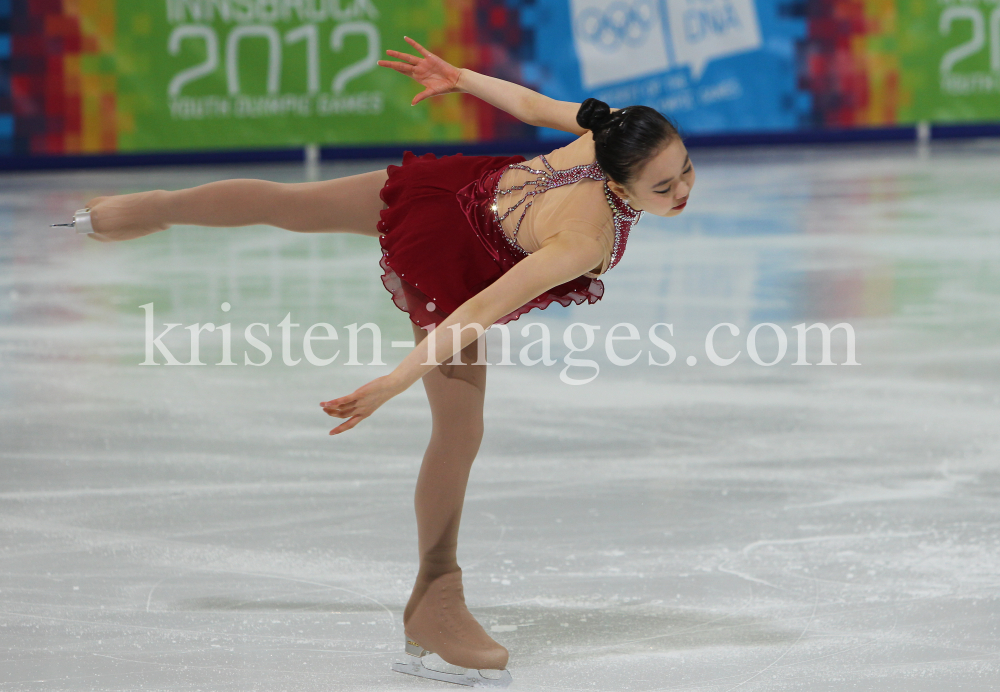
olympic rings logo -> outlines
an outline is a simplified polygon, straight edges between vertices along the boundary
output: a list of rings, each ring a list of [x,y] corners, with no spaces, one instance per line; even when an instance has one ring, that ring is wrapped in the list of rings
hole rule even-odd
[[[608,5],[603,11],[597,8],[589,8],[579,13],[575,20],[577,36],[605,51],[613,52],[626,43],[641,44],[644,40],[654,16],[653,0],[635,0],[628,2],[618,0]]]

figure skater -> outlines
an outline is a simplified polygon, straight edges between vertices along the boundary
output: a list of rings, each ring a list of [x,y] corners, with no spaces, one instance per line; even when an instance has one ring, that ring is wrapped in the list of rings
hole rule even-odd
[[[240,179],[221,181],[177,191],[161,190],[97,198],[76,217],[96,241],[117,241],[140,237],[179,224],[225,227],[266,224],[296,232],[350,232],[379,238],[383,281],[395,304],[409,315],[417,345],[390,374],[374,379],[352,393],[319,404],[327,415],[346,420],[329,432],[341,435],[372,415],[384,403],[422,378],[432,413],[432,431],[416,483],[415,502],[419,549],[419,571],[403,615],[406,653],[419,657],[434,651],[446,662],[467,670],[465,675],[436,674],[417,660],[394,669],[464,684],[487,684],[477,670],[503,671],[489,685],[509,683],[508,651],[487,634],[466,607],[456,550],[463,502],[470,470],[482,440],[486,373],[484,329],[507,322],[534,308],[598,301],[604,292],[600,277],[621,259],[629,231],[644,211],[662,217],[676,216],[686,205],[696,176],[676,128],[658,111],[642,105],[615,109],[591,97],[581,104],[557,101],[515,84],[455,67],[405,36],[420,56],[389,50],[379,65],[409,76],[425,88],[411,103],[454,91],[472,94],[529,124],[573,133],[579,137],[565,146],[528,161],[523,157],[403,155],[402,165],[333,180],[294,184]]]

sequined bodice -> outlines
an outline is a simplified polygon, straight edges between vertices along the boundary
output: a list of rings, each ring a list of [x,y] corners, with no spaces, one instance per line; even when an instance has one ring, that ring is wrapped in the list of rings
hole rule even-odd
[[[531,254],[517,242],[517,235],[528,209],[534,204],[536,196],[554,188],[576,183],[585,178],[604,182],[604,193],[612,212],[615,230],[615,236],[610,261],[606,271],[616,265],[624,252],[628,234],[632,227],[640,218],[642,212],[634,209],[611,191],[607,184],[607,177],[597,162],[559,170],[555,170],[543,154],[539,158],[547,170],[534,169],[524,163],[516,163],[506,166],[502,171],[516,168],[535,174],[536,178],[508,188],[501,188],[500,183],[502,174],[496,178],[491,207],[495,219],[504,237],[511,246],[525,255]],[[510,195],[522,190],[526,190],[523,197],[501,214],[499,212],[499,200],[501,195]],[[511,238],[503,230],[502,222],[515,210],[523,205],[521,212]],[[534,187],[526,191],[529,186]]]
[[[531,253],[518,244],[516,236],[527,210],[540,194],[557,187],[578,182],[586,178],[604,182],[604,193],[612,212],[615,234],[609,263],[605,272],[617,264],[624,252],[629,232],[643,212],[634,209],[609,189],[605,173],[596,162],[560,170],[555,170],[544,156],[539,156],[546,170],[538,170],[528,166],[522,156],[517,161],[488,172],[478,179],[469,183],[456,193],[461,207],[486,248],[505,271]],[[502,188],[500,184],[504,173],[512,168],[516,168],[534,173],[538,178],[507,188]],[[520,190],[526,190],[524,197],[500,215],[498,201],[501,195],[508,195]],[[522,210],[512,238],[504,232],[502,220],[523,204]]]

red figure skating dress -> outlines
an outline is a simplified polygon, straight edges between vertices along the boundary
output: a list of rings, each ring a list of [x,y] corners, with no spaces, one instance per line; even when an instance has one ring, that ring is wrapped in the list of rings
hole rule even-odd
[[[405,151],[401,166],[391,165],[386,168],[389,176],[379,195],[388,207],[382,210],[378,226],[382,255],[383,282],[396,304],[420,328],[438,324],[468,299],[486,288],[522,259],[539,248],[542,239],[564,230],[587,235],[600,241],[607,252],[601,267],[549,290],[496,321],[501,325],[535,308],[543,309],[555,301],[565,306],[601,300],[605,288],[597,277],[618,263],[624,251],[629,231],[642,214],[608,189],[605,175],[594,159],[592,136],[589,132],[569,145],[527,162],[524,157],[465,156],[461,154],[439,158],[429,153],[420,157]]]

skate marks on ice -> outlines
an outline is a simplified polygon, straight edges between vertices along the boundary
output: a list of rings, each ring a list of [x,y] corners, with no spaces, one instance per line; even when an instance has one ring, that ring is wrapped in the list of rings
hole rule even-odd
[[[1000,585],[997,531],[986,513],[990,478],[982,473],[976,493],[959,501],[949,493],[894,498],[890,503],[830,503],[812,507],[812,499],[841,495],[849,477],[855,487],[902,486],[914,470],[912,457],[877,467],[831,460],[811,480],[788,470],[717,459],[713,466],[667,467],[645,480],[602,478],[601,491],[591,492],[587,483],[530,485],[494,478],[508,505],[507,538],[495,560],[482,562],[480,583],[470,583],[469,592],[511,593],[507,603],[471,608],[482,624],[510,650],[516,677],[528,689],[587,689],[586,681],[629,680],[634,689],[782,689],[848,689],[856,682],[901,692],[933,690],[948,681],[949,689],[990,691],[987,680],[998,672],[996,647],[991,633]],[[583,477],[599,477],[600,460],[577,459],[575,467]],[[475,509],[499,512],[485,491],[476,498]],[[527,540],[543,526],[549,540],[536,548]],[[504,473],[521,478],[537,458]],[[480,541],[467,543],[468,549],[489,544],[484,529]],[[829,687],[811,687],[807,680],[831,680]],[[627,539],[624,527],[640,527]],[[543,594],[518,601],[517,595]],[[974,458],[964,468],[978,468]]]
[[[856,679],[897,691],[955,689],[990,692],[989,679],[997,674],[996,658],[984,640],[941,651],[933,644],[934,630],[950,630],[983,621],[969,606],[960,604],[955,612],[930,621],[910,611],[921,599],[858,609],[832,600],[819,584],[812,586],[812,603],[778,609],[770,598],[749,596],[742,608],[734,604],[733,612],[693,613],[681,607],[659,617],[639,616],[632,610],[612,611],[592,608],[573,610],[553,607],[546,615],[534,610],[535,619],[503,638],[521,682],[517,689],[614,690],[627,680],[631,690],[706,690],[722,692],[738,689],[767,690],[848,690]],[[921,625],[933,631],[922,635],[913,630]]]

